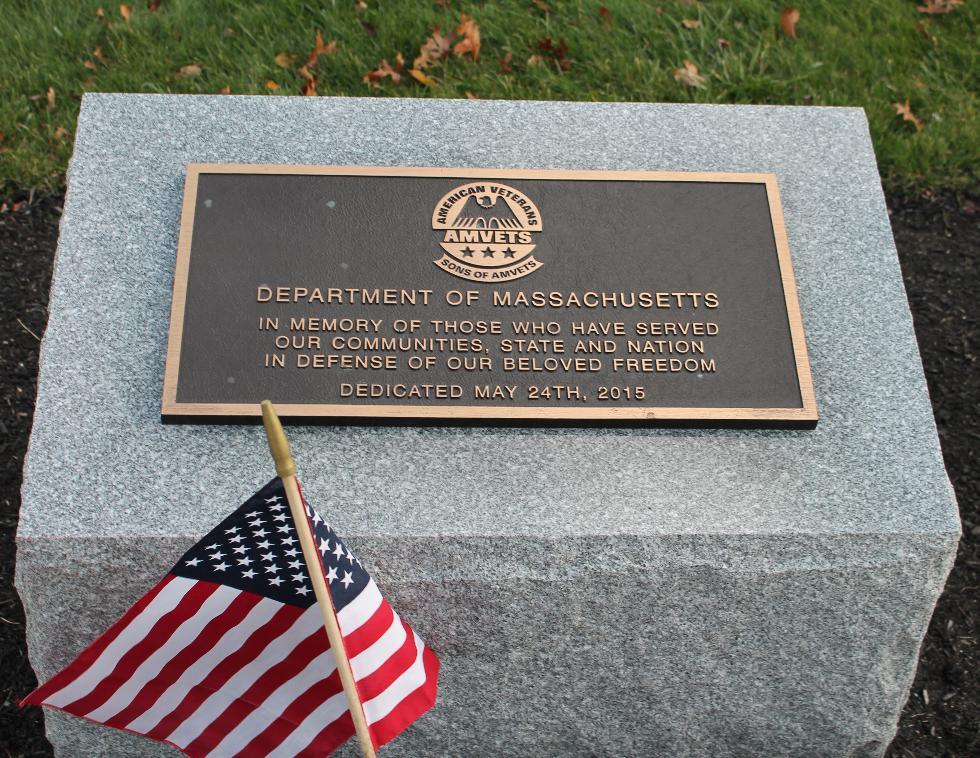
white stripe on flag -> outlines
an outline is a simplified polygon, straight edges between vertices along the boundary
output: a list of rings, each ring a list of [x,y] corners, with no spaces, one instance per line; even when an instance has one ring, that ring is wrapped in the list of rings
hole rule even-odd
[[[68,685],[45,699],[44,704],[56,707],[64,707],[93,691],[114,668],[119,659],[131,648],[140,642],[164,615],[174,609],[197,581],[180,577],[174,577],[153,599],[120,633],[103,651],[93,663],[78,677],[70,681]]]
[[[360,680],[370,675],[384,664],[396,652],[401,648],[407,636],[404,625],[397,614],[393,613],[393,618],[390,627],[374,642],[370,646],[354,657],[350,661],[355,680]]]
[[[317,629],[323,629],[323,623],[318,606],[314,604],[301,615],[289,630],[268,645],[256,659],[236,673],[220,690],[200,704],[198,708],[168,736],[167,740],[182,748],[188,745],[237,698],[247,690],[263,673],[286,657],[296,646]],[[374,582],[370,581],[357,597],[338,613],[343,628],[353,632],[369,619],[380,605],[383,599]]]
[[[332,723],[348,711],[345,693],[341,692],[326,701],[309,715],[275,750],[268,754],[267,758],[291,758],[305,749],[327,725]]]
[[[426,681],[426,675],[423,658],[424,644],[417,634],[413,633],[414,638],[417,649],[417,657],[413,664],[394,681],[384,692],[363,704],[364,712],[369,725],[379,721],[389,714],[408,695],[420,687]]]
[[[209,595],[196,612],[177,627],[166,641],[141,662],[127,681],[115,689],[112,695],[105,703],[86,714],[86,718],[100,722],[108,720],[129,705],[147,683],[157,676],[165,665],[199,637],[202,629],[211,621],[223,613],[234,600],[241,594],[240,590],[224,585],[219,585],[217,589]]]
[[[221,688],[201,703],[197,709],[165,738],[180,748],[186,747],[195,739],[265,672],[288,656],[299,643],[323,625],[318,607],[314,605],[301,614],[286,631],[268,643],[255,659],[235,673]]]
[[[289,705],[302,695],[315,683],[330,676],[336,668],[336,661],[332,650],[328,650],[313,659],[304,669],[290,680],[284,683],[259,705],[257,709],[226,736],[208,756],[228,756],[235,755],[279,717]]]
[[[333,651],[329,649],[309,664],[291,680],[283,684],[243,721],[237,725],[209,755],[214,756],[225,756],[234,755],[265,729],[297,698],[301,695],[315,682],[330,675],[336,669],[336,661]],[[370,581],[357,597],[338,613],[338,619],[344,618],[343,624],[347,634],[353,632],[369,620],[384,600],[374,582]],[[316,728],[297,749],[290,753],[288,747],[281,747],[287,754],[293,754],[307,745],[329,722],[321,721]],[[331,704],[337,698],[331,698],[319,707],[313,713],[329,714],[333,712]],[[228,704],[223,704],[209,709],[211,713],[221,713]],[[341,692],[341,702],[345,705],[330,721],[346,712],[346,702]],[[171,735],[170,740],[182,747],[194,740],[178,741]],[[317,605],[309,609],[316,612],[322,629],[322,622]],[[290,737],[283,745],[291,744]],[[233,683],[229,682],[223,690]]]
[[[367,622],[381,605],[383,598],[372,578],[357,597],[337,613],[338,623],[344,636],[350,634]]]
[[[238,651],[253,633],[269,621],[283,607],[282,603],[263,597],[249,612],[241,622],[227,631],[207,652],[184,671],[181,675],[157,700],[153,705],[127,725],[126,729],[141,733],[149,732],[165,717],[178,707],[193,688],[200,683],[223,661],[230,655]]]

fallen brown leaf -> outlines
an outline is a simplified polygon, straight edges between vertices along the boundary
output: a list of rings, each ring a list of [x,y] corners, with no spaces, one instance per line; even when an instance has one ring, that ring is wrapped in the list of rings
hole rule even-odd
[[[355,9],[360,10],[366,10],[368,7],[367,3],[362,0],[357,0],[354,4]]]
[[[95,86],[96,81],[95,77],[89,77],[82,82],[82,88],[87,91],[88,90]]]
[[[475,61],[479,56],[481,43],[479,26],[474,20],[465,13],[460,13],[460,22],[455,31],[456,35],[460,35],[464,38],[456,43],[453,49],[454,54],[458,56],[470,55],[471,60]]]
[[[534,4],[544,13],[547,15],[551,12],[550,4],[546,0],[534,0]]]
[[[780,22],[783,33],[788,37],[792,39],[796,39],[796,26],[800,17],[800,11],[794,7],[787,7],[782,13]]]
[[[961,204],[961,209],[964,214],[971,216],[976,215],[980,210],[980,204],[970,198],[965,198]]]
[[[226,26],[223,30],[223,36],[228,37],[232,37],[236,35],[235,29]]]
[[[606,6],[601,6],[598,12],[601,19],[604,31],[609,32],[612,28],[612,14]]]
[[[306,65],[298,67],[297,72],[305,81],[301,91],[305,94],[316,94],[317,77],[310,71]]]
[[[404,63],[402,56],[399,52],[396,57],[396,66],[392,68],[387,59],[382,59],[377,68],[366,73],[361,79],[372,88],[378,88],[384,78],[389,78],[395,84],[399,83],[401,79],[401,73]]]
[[[68,134],[67,130],[63,127],[58,126],[55,130],[53,134],[53,138],[57,141],[64,141]]]
[[[917,6],[918,12],[931,15],[936,15],[950,13],[963,4],[963,0],[926,0],[925,5]]]
[[[502,74],[511,74],[513,71],[512,67],[513,53],[508,51],[504,56],[499,59],[500,70]]]
[[[572,66],[572,61],[568,57],[568,46],[564,38],[560,38],[556,46],[550,37],[546,37],[538,41],[538,48],[546,55],[552,59],[560,71],[568,71]]]
[[[701,26],[701,21],[696,19],[691,19],[683,18],[680,23],[687,29],[693,29],[697,28]]]
[[[724,38],[718,38],[717,42],[720,49],[725,50],[731,48],[731,43],[728,39]]]
[[[265,82],[265,88],[270,91],[275,91],[279,89],[279,84],[275,81],[270,79]]]
[[[534,54],[527,59],[527,66],[535,66],[542,65],[545,59],[540,55]]]
[[[472,92],[467,90],[465,94],[467,99],[472,100],[479,100],[480,98],[478,95]]]
[[[126,23],[130,22],[132,11],[130,6],[126,4],[121,4],[119,7],[119,12],[121,16]]]
[[[159,8],[161,3],[160,0],[148,0],[148,10],[151,12],[156,12]]]
[[[231,94],[231,90],[230,85],[227,85],[220,89],[218,94],[227,95]]]
[[[361,25],[366,34],[370,36],[375,36],[377,32],[375,26],[369,22],[365,21],[361,21]]]
[[[338,47],[335,39],[325,44],[321,33],[317,30],[315,38],[314,48],[303,65],[297,68],[297,72],[304,80],[300,93],[305,96],[317,96],[318,79],[310,69],[314,66],[321,55],[333,55]],[[297,56],[282,53],[276,57],[276,62],[284,67],[292,64]]]
[[[54,109],[56,101],[56,96],[55,91],[53,87],[49,87],[46,93],[47,109],[50,111]]]
[[[683,66],[673,70],[673,77],[679,82],[688,87],[695,88],[702,87],[706,80],[704,76],[700,74],[698,66],[689,60],[685,60]]]
[[[417,81],[423,85],[429,87],[435,87],[438,83],[436,79],[428,75],[418,68],[411,68],[408,73]]]
[[[330,43],[324,44],[321,33],[317,30],[315,41],[315,47],[306,61],[306,67],[313,66],[321,55],[333,55],[337,49],[337,41],[332,39]]]
[[[281,52],[276,55],[274,60],[277,65],[284,68],[290,67],[296,59],[298,55]]]
[[[921,133],[924,129],[924,121],[911,110],[910,101],[908,97],[904,103],[893,103],[896,114],[901,116],[903,120],[914,124],[916,131]]]
[[[105,17],[105,13],[104,8],[100,7],[96,9],[95,15],[99,18],[103,18]]]
[[[202,72],[202,67],[197,64],[190,64],[183,66],[179,69],[178,76],[187,78],[199,76]]]
[[[438,25],[433,28],[431,36],[421,45],[418,56],[413,61],[413,69],[421,70],[444,60],[450,53],[453,36],[442,36],[441,29]]]
[[[95,63],[91,60],[87,60],[83,62],[83,66],[88,69],[92,71],[96,71],[97,67]]]
[[[96,46],[93,51],[92,56],[104,65],[108,65],[108,62],[103,53],[101,46]]]

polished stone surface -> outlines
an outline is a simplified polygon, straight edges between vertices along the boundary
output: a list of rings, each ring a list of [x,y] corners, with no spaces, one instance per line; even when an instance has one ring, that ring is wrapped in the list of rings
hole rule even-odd
[[[773,172],[779,179],[821,419],[814,431],[360,427],[295,427],[289,431],[307,495],[357,549],[395,605],[443,659],[440,702],[384,752],[388,755],[673,755],[880,755],[890,738],[913,674],[919,644],[955,552],[960,525],[941,455],[865,118],[860,109],[724,106],[206,96],[87,95],[83,102],[60,238],[18,537],[17,585],[26,604],[31,661],[43,678],[64,664],[150,586],[188,545],[273,475],[261,430],[253,426],[161,426],[159,408],[184,168],[188,162],[420,165]],[[48,712],[47,727],[60,755],[172,754],[173,750]]]

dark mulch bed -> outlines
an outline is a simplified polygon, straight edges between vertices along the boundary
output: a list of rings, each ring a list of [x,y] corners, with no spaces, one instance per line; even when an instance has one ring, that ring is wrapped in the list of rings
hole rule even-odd
[[[974,463],[980,444],[980,372],[976,368],[980,323],[980,261],[980,216],[973,200],[946,196],[938,198],[890,198],[892,220],[949,473],[959,498],[964,531],[958,559],[926,637],[914,685],[889,754],[890,758],[964,757],[980,755],[980,546],[980,469]],[[9,756],[50,756],[52,751],[43,736],[40,709],[18,710],[16,700],[35,687],[35,678],[26,658],[23,611],[13,587],[14,546],[22,462],[31,427],[39,342],[46,320],[46,305],[61,199],[47,196],[0,213],[0,359],[3,365],[0,413],[0,668],[0,748]]]
[[[967,757],[980,755],[980,535],[980,468],[976,465],[980,443],[980,371],[978,365],[980,338],[980,212],[972,199],[947,197],[936,200],[892,198],[891,219],[902,266],[947,468],[959,501],[963,533],[957,560],[933,618],[920,657],[918,671],[890,753],[893,758]]]
[[[14,540],[20,504],[21,471],[32,422],[40,338],[45,328],[52,262],[57,236],[61,197],[49,198],[21,205],[16,212],[9,209],[0,213],[0,380],[0,563],[0,737],[0,750],[11,756],[51,756],[52,751],[43,735],[42,717],[37,707],[20,711],[15,702],[37,684],[27,659],[24,635],[24,613],[14,587]]]

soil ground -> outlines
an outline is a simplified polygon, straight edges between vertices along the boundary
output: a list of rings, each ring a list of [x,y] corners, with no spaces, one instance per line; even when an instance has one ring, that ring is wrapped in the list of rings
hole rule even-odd
[[[974,198],[948,196],[936,197],[889,197],[891,217],[948,470],[960,503],[964,531],[958,558],[923,645],[917,675],[888,758],[966,758],[980,754],[980,471],[976,460],[980,446],[980,373],[977,362],[980,351],[980,259],[980,214]],[[52,755],[44,736],[39,708],[18,709],[15,702],[37,684],[26,657],[23,611],[13,586],[14,540],[20,501],[21,470],[32,421],[39,341],[45,327],[47,298],[61,203],[60,196],[48,196],[14,206],[14,197],[0,213],[0,488],[0,692],[0,756],[36,757]]]

